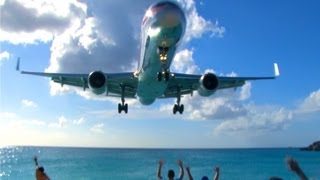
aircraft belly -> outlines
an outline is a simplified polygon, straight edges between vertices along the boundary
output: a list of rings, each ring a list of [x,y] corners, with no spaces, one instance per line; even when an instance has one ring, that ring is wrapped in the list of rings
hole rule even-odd
[[[165,82],[158,82],[156,78],[151,78],[140,80],[139,81],[137,91],[137,95],[138,97],[147,98],[154,98],[161,97],[164,93],[166,89],[167,85]]]

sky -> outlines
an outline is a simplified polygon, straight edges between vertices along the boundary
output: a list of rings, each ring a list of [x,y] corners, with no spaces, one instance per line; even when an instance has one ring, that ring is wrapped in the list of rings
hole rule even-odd
[[[162,99],[149,106],[144,106],[135,100],[127,100],[129,107],[129,114],[118,114],[117,105],[121,99],[95,95],[89,91],[53,83],[47,78],[20,74],[15,70],[17,57],[21,57],[20,69],[28,71],[75,73],[89,73],[96,70],[107,72],[136,71],[139,54],[140,26],[146,9],[155,2],[142,0],[96,1],[77,0],[56,1],[0,0],[0,71],[0,146],[17,145],[148,148],[235,148],[258,147],[289,147],[306,146],[320,138],[320,33],[320,2],[316,1],[290,0],[274,0],[266,1],[246,0],[242,1],[234,0],[221,1],[217,0],[179,0],[187,18],[187,27],[183,42],[177,51],[171,68],[172,72],[201,74],[207,71],[226,76],[273,76],[273,63],[278,62],[281,76],[275,80],[257,81],[248,82],[241,88],[218,91],[210,97],[201,97],[196,92],[191,96],[184,96],[181,102],[186,107],[183,115],[171,113],[176,99]]]

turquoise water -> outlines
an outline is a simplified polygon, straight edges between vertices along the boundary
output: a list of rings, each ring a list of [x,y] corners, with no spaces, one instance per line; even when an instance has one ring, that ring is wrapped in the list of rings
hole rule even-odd
[[[108,179],[113,180],[132,179],[136,180],[151,179],[156,179],[157,163],[160,158],[165,160],[163,171],[163,176],[165,176],[168,169],[172,167],[178,175],[179,170],[176,163],[178,159],[182,159],[185,165],[190,165],[194,179],[200,179],[204,174],[212,178],[214,166],[219,165],[221,173],[219,178],[231,180],[244,179],[248,180],[255,179],[267,179],[271,176],[279,176],[285,179],[298,179],[294,174],[288,171],[284,160],[287,155],[295,157],[307,175],[312,179],[316,179],[320,180],[320,152],[307,152],[296,149],[210,149],[115,149],[93,148],[28,147],[0,148],[0,180],[13,179],[35,179],[33,158],[36,154],[39,159],[39,164],[44,166],[46,172],[53,180],[86,179]]]

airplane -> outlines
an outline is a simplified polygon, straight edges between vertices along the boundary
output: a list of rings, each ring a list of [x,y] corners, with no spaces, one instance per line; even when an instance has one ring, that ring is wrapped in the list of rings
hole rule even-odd
[[[184,105],[180,103],[183,95],[192,95],[193,91],[197,91],[200,96],[209,96],[213,94],[218,90],[229,88],[235,88],[243,86],[246,81],[253,80],[274,79],[280,75],[278,65],[274,62],[274,75],[262,77],[235,77],[219,76],[213,73],[206,73],[202,75],[175,73],[170,71],[170,66],[173,60],[176,50],[181,42],[186,28],[186,18],[183,10],[177,3],[170,1],[161,1],[150,6],[146,12],[141,24],[141,47],[140,58],[138,62],[138,70],[134,72],[108,73],[96,70],[88,74],[54,73],[36,72],[20,71],[20,58],[18,58],[16,70],[23,74],[27,74],[48,77],[50,77],[53,82],[62,84],[60,86],[67,85],[81,87],[84,91],[89,88],[94,94],[121,98],[121,103],[118,104],[118,113],[124,112],[128,114],[128,104],[124,102],[126,98],[131,98],[138,99],[142,105],[151,105],[156,99],[169,98],[178,98],[173,107],[173,114],[179,113],[182,114],[184,110]]]

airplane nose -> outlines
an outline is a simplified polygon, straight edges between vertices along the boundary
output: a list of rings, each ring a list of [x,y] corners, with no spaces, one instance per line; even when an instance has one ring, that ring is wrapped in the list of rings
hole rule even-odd
[[[154,5],[150,8],[153,13],[157,18],[159,21],[159,25],[161,26],[168,27],[172,27],[177,25],[180,23],[181,23],[185,24],[185,20],[184,13],[179,5],[173,2],[167,1],[163,1],[165,2],[160,2]]]

